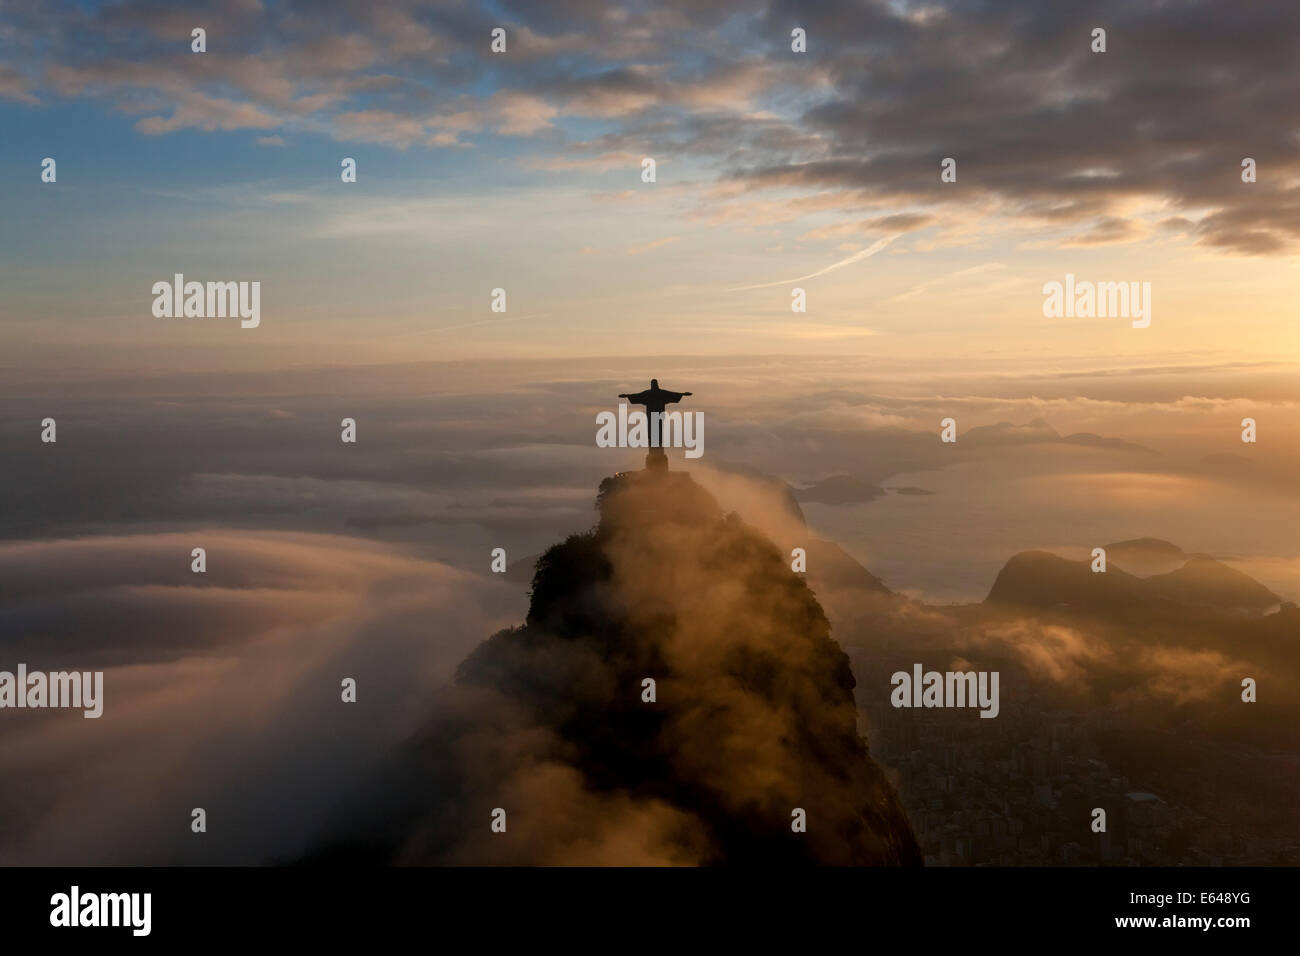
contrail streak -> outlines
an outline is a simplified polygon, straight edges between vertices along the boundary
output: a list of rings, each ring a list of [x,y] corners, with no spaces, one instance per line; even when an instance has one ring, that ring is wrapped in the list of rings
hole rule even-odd
[[[882,238],[865,249],[861,250],[842,260],[809,274],[790,279],[732,288],[727,291],[740,291],[772,287],[802,281],[821,276],[869,257],[883,249],[901,234]]]

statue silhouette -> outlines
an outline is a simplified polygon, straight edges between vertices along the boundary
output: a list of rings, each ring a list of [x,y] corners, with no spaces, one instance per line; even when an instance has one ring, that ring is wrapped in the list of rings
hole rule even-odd
[[[679,402],[683,397],[693,395],[691,391],[681,392],[675,392],[659,388],[657,379],[652,379],[650,389],[637,393],[630,394],[620,393],[618,397],[627,399],[633,404],[645,405],[647,414],[658,412],[663,413],[666,405]]]
[[[652,379],[648,390],[632,394],[620,393],[618,397],[627,399],[630,403],[645,406],[648,422],[651,415],[664,412],[666,405],[679,402],[682,398],[694,394],[690,391],[676,392],[659,388],[658,379]],[[653,470],[667,470],[667,458],[656,440],[657,436],[652,428],[650,437],[651,446],[646,458],[646,468]]]

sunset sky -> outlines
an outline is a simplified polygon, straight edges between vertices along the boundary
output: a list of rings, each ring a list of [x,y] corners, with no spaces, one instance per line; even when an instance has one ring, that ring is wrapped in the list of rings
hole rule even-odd
[[[841,567],[893,590],[885,620],[828,601],[834,637],[852,651],[861,707],[890,689],[863,679],[884,639],[934,649],[927,667],[1003,644],[1058,675],[1119,661],[1138,691],[1250,672],[1275,700],[1300,683],[1249,640],[1226,641],[1291,619],[1241,616],[1210,653],[1177,646],[1164,664],[1150,634],[1000,621],[987,633],[967,627],[1015,556],[1034,549],[1078,561],[1100,546],[1157,537],[1231,581],[1243,575],[1278,603],[1300,601],[1300,3],[1227,0],[919,0],[608,2],[593,0],[215,0],[209,3],[0,0],[0,666],[105,668],[108,704],[101,722],[23,710],[24,733],[0,734],[0,863],[213,863],[291,861],[353,818],[341,809],[364,781],[379,812],[396,792],[376,768],[416,732],[467,653],[529,613],[528,584],[537,555],[592,528],[602,479],[643,466],[644,448],[596,446],[596,416],[656,377],[708,420],[703,458],[670,461],[780,553],[841,554]],[[260,282],[260,320],[155,317],[153,285],[179,273],[191,281]],[[1152,317],[1044,317],[1045,283],[1150,283]],[[720,579],[692,576],[700,607],[738,607],[722,558]],[[186,825],[200,799],[225,830],[196,843]],[[341,674],[364,687],[354,721],[336,697]],[[506,53],[490,52],[493,29],[506,30]],[[194,28],[206,30],[206,53],[190,52]],[[340,181],[343,159],[356,160],[357,182]],[[506,289],[507,312],[491,311],[493,289]],[[792,312],[792,289],[806,290],[807,312]],[[1026,705],[1008,679],[1007,711]]]
[[[11,535],[166,520],[296,514],[296,527],[394,533],[393,513],[417,518],[413,540],[477,554],[484,532],[510,526],[531,552],[587,517],[590,490],[613,466],[592,444],[593,415],[657,373],[709,415],[707,465],[752,467],[791,483],[844,472],[872,482],[919,470],[915,485],[952,487],[924,502],[889,499],[807,509],[904,588],[977,597],[1011,551],[1032,545],[1068,548],[1142,532],[1288,564],[1263,576],[1290,594],[1300,581],[1291,559],[1300,446],[1300,345],[1295,298],[1300,263],[1300,7],[1227,3],[650,3],[228,2],[205,4],[7,2],[0,13],[0,338],[0,431],[22,444],[45,414],[59,417],[67,456],[92,456],[88,472],[33,450],[4,486]],[[245,330],[235,318],[155,318],[152,287],[178,272],[193,280],[261,282],[261,325]],[[1120,317],[1043,317],[1043,286],[1072,274],[1082,281],[1151,283],[1151,327]],[[950,414],[959,427],[1015,426],[995,444],[938,457],[927,445]],[[364,454],[348,460],[320,451],[344,413],[361,418]],[[96,449],[135,442],[115,473]],[[1083,450],[1057,441],[1079,431],[1112,441]],[[434,544],[423,521],[468,521],[465,535],[441,525]],[[297,520],[334,495],[340,515]],[[1259,443],[1240,442],[1244,417],[1259,420]],[[1214,541],[1183,540],[1192,515]],[[357,160],[358,182],[340,181],[342,158]],[[57,182],[40,181],[43,158],[57,160]],[[957,160],[957,182],[940,181],[943,158]],[[190,52],[194,28],[206,29],[207,53]],[[506,289],[507,312],[491,312],[492,289]],[[1242,158],[1257,161],[1257,182],[1242,182]],[[793,288],[806,290],[808,312],[791,311]],[[642,182],[643,158],[656,159],[656,182]],[[490,51],[495,28],[506,30],[506,53]],[[794,29],[806,31],[807,53],[791,50]],[[1092,52],[1095,28],[1106,29],[1106,53]],[[490,484],[499,497],[467,505]]]
[[[1075,358],[1113,363],[1290,362],[1300,357],[1295,304],[1300,248],[1300,7],[1219,2],[1044,4],[866,2],[829,5],[715,1],[679,4],[266,2],[57,4],[10,0],[0,13],[0,276],[4,366],[29,368],[244,369],[450,359],[631,355],[862,354],[913,362],[1050,363]],[[248,331],[225,319],[155,319],[150,287],[179,271],[191,279],[261,281],[262,326]],[[1150,281],[1154,316],[1147,330],[1113,318],[1043,318],[1043,284],[1069,274],[1095,281]],[[357,159],[358,183],[339,182],[342,158]],[[807,289],[808,313],[791,313],[791,288]],[[942,158],[957,159],[957,183],[940,183]],[[507,53],[490,53],[490,31],[507,29]],[[1258,182],[1241,182],[1241,158],[1257,159]],[[489,311],[494,287],[507,289],[508,312]],[[1107,29],[1107,53],[1091,53],[1091,30]],[[40,182],[40,161],[57,160],[57,183]],[[189,51],[195,26],[207,30],[207,53]],[[657,182],[641,182],[641,158],[657,160]],[[791,52],[793,28],[807,30],[807,53]]]

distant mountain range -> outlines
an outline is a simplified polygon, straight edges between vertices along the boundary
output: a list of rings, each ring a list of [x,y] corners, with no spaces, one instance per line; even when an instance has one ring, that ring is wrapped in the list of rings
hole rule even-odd
[[[929,490],[913,486],[887,487],[866,482],[849,475],[836,475],[807,485],[800,489],[794,489],[793,494],[797,501],[838,505],[867,502],[888,494],[911,495],[923,496],[934,494]]]
[[[1094,433],[1082,432],[1061,436],[1059,432],[1043,419],[1037,418],[1021,425],[1004,422],[985,426],[975,426],[959,434],[959,442],[978,446],[1016,444],[1047,443],[1064,443],[1088,447],[1131,452],[1153,455],[1157,453],[1147,447],[1118,438],[1100,436]]]
[[[848,504],[866,502],[886,494],[886,489],[878,485],[866,482],[849,475],[835,475],[793,491],[798,501],[831,504]]]
[[[1160,539],[1146,538],[1106,545],[1107,571],[1093,572],[1090,560],[1072,561],[1044,551],[1026,551],[1013,556],[998,574],[986,602],[1040,607],[1065,606],[1089,609],[1118,609],[1162,602],[1234,612],[1261,613],[1282,603],[1281,598],[1251,577],[1206,555],[1186,555],[1179,547]],[[1144,577],[1124,571],[1119,562],[1127,557],[1148,566],[1155,562],[1178,564],[1173,570]]]
[[[1002,422],[991,425],[974,426],[959,433],[958,447],[975,449],[1012,445],[1049,444],[1063,444],[1086,448],[1154,456],[1160,453],[1142,445],[1118,438],[1104,436],[1089,432],[1078,432],[1063,436],[1045,420],[1037,418],[1023,424]],[[926,489],[911,486],[891,487],[876,481],[868,481],[851,474],[837,474],[806,484],[799,489],[786,486],[797,501],[834,505],[845,505],[866,503],[889,494],[926,495],[934,493]],[[766,483],[779,480],[742,466],[727,463],[724,470],[744,474]],[[1240,470],[1243,465],[1250,465],[1249,460],[1228,455],[1218,457],[1239,459],[1233,462],[1216,464],[1207,459],[1207,467],[1212,465],[1220,471]],[[898,467],[902,470],[920,470],[943,466],[936,461],[926,464],[918,462]],[[901,432],[917,439],[921,433]],[[890,472],[880,472],[880,477],[887,478]],[[900,432],[896,430],[883,429],[879,432]]]

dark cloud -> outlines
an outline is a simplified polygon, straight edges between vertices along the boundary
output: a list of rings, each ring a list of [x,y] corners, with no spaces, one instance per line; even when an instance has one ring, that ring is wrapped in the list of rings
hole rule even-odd
[[[538,148],[564,156],[629,151],[687,156],[715,165],[724,182],[840,193],[847,208],[879,210],[920,205],[941,218],[959,203],[1035,227],[1062,229],[1066,244],[1116,243],[1141,238],[1145,221],[1187,219],[1186,234],[1209,246],[1244,254],[1285,253],[1300,236],[1300,161],[1296,161],[1300,10],[1295,5],[1111,0],[1087,4],[845,2],[816,4],[670,3],[627,8],[559,1],[504,6],[499,17],[474,4],[335,2],[298,7],[227,2],[183,12],[165,4],[134,2],[67,12],[51,22],[46,5],[8,4],[5,12],[20,73],[9,67],[3,87],[19,99],[59,94],[103,96],[141,116],[142,130],[159,133],[184,127],[270,129],[304,116],[323,122],[339,136],[396,145],[460,145],[484,132],[542,136]],[[196,61],[181,47],[200,13],[223,54]],[[597,130],[581,141],[555,132],[553,118],[567,114],[597,121]],[[488,52],[487,33],[498,24],[514,32],[509,62]],[[940,186],[937,162],[948,155],[958,159],[958,185]],[[791,54],[788,33],[795,24],[809,31],[809,53]],[[1239,163],[1247,155],[1260,162],[1258,183],[1242,184]],[[1107,29],[1107,53],[1089,51],[1092,28]],[[47,85],[28,88],[21,76],[44,75]]]
[[[790,184],[864,190],[870,195],[938,203],[984,197],[1014,216],[1081,226],[1098,219],[1090,241],[1125,239],[1135,227],[1118,212],[1125,201],[1167,202],[1182,209],[1211,211],[1196,229],[1201,241],[1240,252],[1268,252],[1291,246],[1300,235],[1300,193],[1295,189],[1299,78],[1292,66],[1300,52],[1300,8],[1269,5],[1244,6],[1230,2],[1039,5],[957,2],[931,5],[819,5],[800,12],[812,35],[835,38],[826,52],[835,93],[804,116],[803,123],[829,137],[829,153],[799,164],[755,165],[739,172],[758,185]],[[960,188],[938,195],[937,161],[946,155],[958,158]],[[1249,187],[1241,183],[1239,162],[1246,155],[1272,167],[1271,176]],[[1093,55],[1088,45],[1094,26],[1108,30],[1108,52]]]

